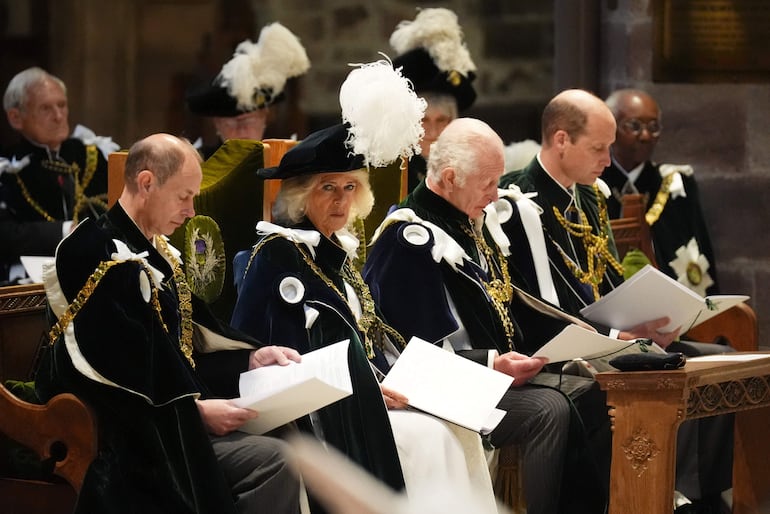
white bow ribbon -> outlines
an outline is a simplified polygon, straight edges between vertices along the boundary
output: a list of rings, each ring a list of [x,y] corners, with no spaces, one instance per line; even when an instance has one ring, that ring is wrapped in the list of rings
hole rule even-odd
[[[659,174],[664,178],[672,174],[674,174],[672,181],[669,187],[669,193],[672,198],[676,198],[679,196],[686,197],[686,192],[684,186],[683,180],[681,175],[683,174],[688,176],[692,175],[694,171],[691,165],[661,164],[659,167]]]
[[[130,250],[126,244],[122,241],[115,239],[113,241],[116,247],[116,252],[111,253],[111,259],[116,261],[123,262],[131,260],[136,261],[142,261],[150,273],[154,286],[161,290],[163,289],[162,282],[165,277],[161,271],[154,267],[147,261],[148,254],[147,250],[137,254]],[[145,301],[149,301],[151,290],[146,274],[140,271],[140,290]]]
[[[111,137],[103,136],[98,136],[90,129],[82,125],[78,124],[75,128],[72,134],[73,138],[79,139],[86,145],[95,145],[101,152],[106,159],[109,155],[109,154],[117,151],[120,149],[120,145],[114,142]]]
[[[261,236],[273,234],[277,234],[298,244],[304,244],[310,252],[313,258],[315,258],[315,248],[320,242],[321,234],[314,230],[294,229],[288,228],[265,221],[259,221],[256,227],[257,233]]]
[[[540,217],[544,210],[532,198],[537,196],[538,192],[523,193],[517,185],[511,183],[506,190],[498,190],[498,196],[509,198],[515,202],[518,208],[521,222],[528,240],[541,297],[559,306],[559,300],[554,286]]]
[[[347,254],[350,260],[355,260],[358,256],[357,252],[360,242],[357,237],[346,229],[344,228],[335,233],[340,244]]]
[[[6,158],[0,157],[0,176],[4,173],[15,174],[19,173],[23,169],[30,163],[30,156],[28,155],[19,160],[14,156],[10,161]]]
[[[510,255],[510,241],[503,231],[501,227],[495,202],[488,204],[484,209],[485,215],[484,223],[493,239],[505,256]]]
[[[434,241],[434,245],[431,251],[433,260],[437,263],[443,259],[456,271],[458,266],[462,264],[464,260],[471,260],[459,244],[444,231],[433,223],[423,220],[416,215],[413,210],[406,208],[402,208],[394,211],[387,217],[374,233],[370,244],[374,243],[384,229],[391,224],[395,222],[409,222],[419,224],[430,230],[433,235]]]

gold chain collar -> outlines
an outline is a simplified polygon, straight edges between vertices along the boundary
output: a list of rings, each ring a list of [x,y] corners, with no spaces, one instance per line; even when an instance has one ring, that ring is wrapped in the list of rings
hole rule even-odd
[[[594,300],[598,300],[601,296],[599,290],[608,264],[619,273],[623,274],[623,267],[609,249],[609,221],[606,203],[602,194],[595,183],[593,187],[599,209],[599,221],[598,234],[593,233],[593,228],[582,209],[575,207],[579,217],[579,222],[572,222],[566,219],[556,206],[552,207],[555,216],[560,225],[571,235],[581,240],[586,253],[587,269],[583,270],[580,265],[571,259],[559,245],[555,245],[566,265],[577,279],[582,283],[590,285],[594,296]]]
[[[75,202],[73,210],[73,223],[77,224],[80,212],[88,205],[94,205],[106,210],[107,206],[106,201],[108,195],[102,194],[89,197],[85,195],[85,190],[90,183],[95,173],[98,162],[97,149],[95,145],[86,145],[86,169],[81,179],[78,163],[66,164],[58,161],[48,160],[41,161],[41,167],[56,172],[72,176],[75,184],[74,198]],[[32,196],[19,174],[15,174],[16,181],[25,200],[45,221],[52,222],[56,221]]]
[[[363,280],[359,272],[346,260],[342,267],[343,280],[350,284],[357,296],[361,305],[362,315],[357,321],[357,325],[360,331],[364,336],[364,348],[369,359],[374,358],[373,344],[382,349],[384,345],[383,336],[388,335],[393,341],[399,350],[403,350],[406,346],[404,339],[397,331],[382,321],[376,314],[375,305],[367,284]],[[300,244],[294,243],[301,256],[312,272],[322,280],[343,302],[348,307],[351,316],[355,318],[346,295],[342,293],[332,280],[327,276],[310,255]],[[278,237],[283,237],[278,234],[274,234],[265,237],[255,245],[251,253],[249,261],[244,272],[245,275],[258,251],[269,241]]]
[[[358,271],[346,260],[342,268],[343,279],[352,287],[358,298],[362,312],[357,324],[360,331],[364,336],[364,348],[369,359],[375,356],[373,349],[374,344],[380,349],[384,348],[384,336],[390,336],[400,351],[406,347],[406,342],[397,331],[385,323],[377,316],[373,299],[367,285]],[[308,252],[295,243],[303,259],[310,268],[328,287],[334,291],[348,308],[355,319],[347,297],[323,271]]]
[[[471,227],[461,226],[464,233],[472,238],[478,250],[483,256],[487,263],[487,270],[490,281],[481,281],[504,329],[510,351],[513,351],[513,339],[515,332],[515,328],[509,313],[509,306],[513,296],[513,288],[510,278],[507,260],[498,246],[494,253],[482,235],[475,230],[473,221],[471,219]]]
[[[178,297],[181,319],[180,324],[181,328],[180,345],[182,352],[190,363],[193,368],[195,368],[195,363],[192,356],[193,350],[192,295],[189,285],[186,280],[180,261],[172,254],[166,241],[162,236],[156,236],[155,239],[158,249],[165,255],[171,266],[173,271],[173,280],[175,284]]]
[[[656,222],[657,222],[664,209],[667,202],[670,196],[670,187],[674,178],[674,173],[671,173],[662,179],[661,187],[657,193],[654,201],[650,208],[645,215],[646,222],[651,226]]]
[[[49,332],[49,344],[53,345],[74,319],[82,308],[90,298],[93,293],[109,270],[115,266],[129,261],[122,261],[112,260],[110,261],[102,261],[97,268],[88,278],[86,282],[76,296],[72,303],[68,305],[65,311],[59,318]],[[168,329],[162,317],[161,309],[158,298],[157,287],[154,283],[152,278],[152,274],[147,263],[143,260],[139,259],[130,259],[130,261],[136,262],[143,268],[149,279],[151,287],[151,302],[164,331],[168,334]]]

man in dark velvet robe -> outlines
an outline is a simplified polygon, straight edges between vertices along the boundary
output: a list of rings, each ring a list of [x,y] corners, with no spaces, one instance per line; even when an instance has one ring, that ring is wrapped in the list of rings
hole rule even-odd
[[[704,296],[719,293],[716,262],[708,229],[703,215],[697,183],[691,165],[657,164],[650,159],[662,131],[661,113],[657,102],[643,90],[623,89],[612,93],[606,101],[617,122],[617,137],[612,146],[612,161],[602,175],[613,193],[607,200],[610,218],[621,217],[622,194],[645,194],[647,203],[646,221],[650,224],[657,264],[660,270]]]
[[[226,400],[209,398],[198,372],[204,372],[211,381],[220,370],[211,368],[211,357],[220,365],[226,356],[231,362],[225,370],[245,370],[276,362],[281,363],[299,359],[294,351],[272,347],[255,350],[251,339],[231,340],[232,349],[203,355],[193,350],[193,333],[198,322],[227,338],[237,336],[204,316],[187,286],[178,253],[164,238],[193,214],[192,201],[201,184],[200,157],[190,144],[167,134],[156,134],[136,143],[129,152],[125,175],[125,188],[117,204],[101,218],[84,220],[57,248],[55,267],[46,271],[46,290],[51,309],[58,319],[52,331],[52,342],[35,379],[39,397],[44,401],[61,392],[74,392],[95,410],[99,429],[99,453],[88,469],[78,501],[77,512],[212,513],[269,511],[287,513],[298,512],[299,487],[283,458],[281,440],[235,431],[258,413],[238,407]]]
[[[544,360],[527,357],[524,346],[543,344],[574,320],[515,288],[515,281],[505,257],[509,249],[506,238],[485,207],[497,198],[497,182],[503,170],[503,143],[485,122],[461,117],[449,124],[433,145],[426,178],[381,225],[367,259],[363,275],[385,318],[407,341],[414,336],[452,350],[465,357],[515,377],[514,383],[498,406],[507,414],[488,439],[495,448],[515,444],[522,448],[524,489],[528,513],[604,512],[606,479],[598,469],[607,471],[609,432],[603,397],[587,378],[580,388],[580,377],[573,377],[576,395],[594,398],[600,414],[586,421],[604,443],[594,447],[604,455],[580,453],[587,447],[582,438],[589,434],[571,430],[571,403],[561,391],[529,383],[542,375]],[[593,457],[605,464],[597,467]]]
[[[66,88],[61,80],[36,67],[22,71],[11,80],[4,95],[4,108],[10,125],[21,137],[19,142],[2,150],[0,157],[6,159],[5,171],[0,170],[0,285],[12,277],[25,277],[18,260],[21,255],[51,256],[62,237],[68,233],[73,222],[103,213],[106,207],[107,179],[107,161],[97,147],[70,136]]]

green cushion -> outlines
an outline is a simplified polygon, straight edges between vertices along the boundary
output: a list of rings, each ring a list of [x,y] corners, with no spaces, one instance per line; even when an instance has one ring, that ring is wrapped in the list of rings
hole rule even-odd
[[[627,280],[646,265],[651,263],[649,259],[641,250],[635,249],[630,249],[623,258],[622,262],[624,279]]]

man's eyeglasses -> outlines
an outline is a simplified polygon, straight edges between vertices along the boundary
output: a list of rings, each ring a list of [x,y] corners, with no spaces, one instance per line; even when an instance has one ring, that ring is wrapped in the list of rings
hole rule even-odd
[[[632,118],[622,122],[621,127],[628,133],[638,136],[642,133],[643,130],[647,130],[648,134],[653,137],[659,136],[662,130],[662,126],[658,120],[651,120],[647,122],[644,122],[638,119]]]

